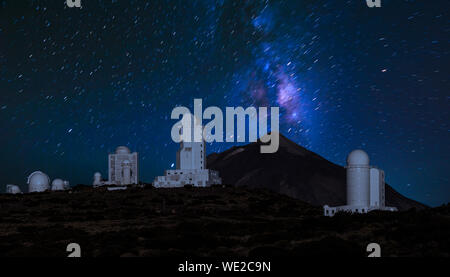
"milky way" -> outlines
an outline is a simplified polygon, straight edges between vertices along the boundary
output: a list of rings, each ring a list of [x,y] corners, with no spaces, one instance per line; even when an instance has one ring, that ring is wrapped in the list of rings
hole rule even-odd
[[[246,1],[241,0],[137,1],[83,1],[83,9],[68,9],[62,1],[0,1],[0,107],[2,184],[13,183],[24,185],[27,175],[35,170],[42,170],[51,176],[68,179],[73,183],[90,183],[93,173],[97,171],[107,174],[107,154],[121,144],[141,153],[142,181],[150,182],[173,164],[178,146],[170,140],[170,129],[174,123],[169,114],[176,105],[192,107],[194,98],[202,98],[204,106],[280,106],[280,130],[290,139],[336,163],[343,165],[347,154],[355,148],[363,148],[371,155],[371,163],[385,169],[388,183],[405,195],[432,205],[448,202],[450,197],[449,138],[449,44],[448,1],[383,1],[383,8],[369,9],[363,1],[307,0],[284,1],[278,0]],[[208,152],[226,150],[231,144],[221,143],[208,145]]]

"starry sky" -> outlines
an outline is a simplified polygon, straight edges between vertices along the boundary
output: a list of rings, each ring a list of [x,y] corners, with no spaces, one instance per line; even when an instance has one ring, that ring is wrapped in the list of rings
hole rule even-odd
[[[371,157],[371,163],[385,170],[387,182],[402,194],[432,206],[448,203],[450,199],[449,52],[449,1],[382,0],[382,8],[369,9],[364,0],[253,0],[126,0],[82,0],[82,9],[66,7],[64,0],[0,0],[0,161],[1,167],[0,184],[19,184],[25,187],[26,177],[35,170],[42,170],[52,178],[66,178],[73,184],[91,184],[94,171],[99,171],[107,177],[107,156],[120,144],[140,153],[141,181],[149,182],[173,165],[178,145],[171,141],[170,131],[175,121],[170,119],[172,108],[180,105],[193,108],[193,98],[203,98],[203,106],[280,106],[280,130],[288,138],[338,164],[344,165],[347,154],[355,148],[365,149]],[[226,150],[234,144],[215,143],[208,146],[208,153]]]

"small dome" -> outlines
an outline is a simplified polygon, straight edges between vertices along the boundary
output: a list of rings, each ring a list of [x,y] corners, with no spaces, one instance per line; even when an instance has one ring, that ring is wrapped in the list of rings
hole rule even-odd
[[[94,174],[94,178],[95,177],[101,178],[102,176],[103,175],[99,172],[97,172]]]
[[[64,185],[64,181],[61,179],[56,179],[54,180],[53,180],[51,189],[54,190],[64,190],[65,186]]]
[[[50,180],[48,176],[44,173],[40,171],[35,171],[37,172],[33,172],[28,178],[27,182],[29,186],[29,192],[42,192],[49,189],[50,187]]]
[[[129,148],[125,146],[119,146],[116,150],[116,154],[130,154],[131,152]]]
[[[55,179],[54,181],[53,179],[52,186],[59,185],[64,185],[64,181],[61,179]]]
[[[20,188],[16,185],[8,184],[6,187],[6,193],[13,194],[17,194],[21,193],[21,192]]]
[[[347,160],[347,164],[348,166],[353,165],[366,165],[368,166],[370,161],[369,158],[368,154],[365,151],[361,150],[353,150],[348,156]]]

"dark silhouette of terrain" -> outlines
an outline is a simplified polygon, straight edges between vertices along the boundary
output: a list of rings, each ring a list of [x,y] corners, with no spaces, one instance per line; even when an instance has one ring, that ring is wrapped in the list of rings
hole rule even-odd
[[[222,153],[208,156],[209,168],[218,170],[227,186],[217,186],[206,188],[155,189],[150,185],[140,188],[133,188],[123,191],[109,191],[105,188],[94,189],[89,186],[80,185],[69,191],[12,195],[0,194],[0,256],[7,257],[51,256],[62,257],[67,256],[66,248],[69,243],[80,243],[83,256],[131,256],[192,258],[199,257],[234,257],[267,258],[316,256],[339,257],[347,256],[362,257],[367,256],[366,246],[374,241],[382,246],[382,256],[450,256],[450,205],[432,209],[415,201],[406,198],[387,185],[386,191],[387,205],[399,207],[402,212],[387,212],[375,211],[365,215],[340,213],[332,218],[322,216],[321,204],[340,205],[345,204],[345,168],[336,165],[280,136],[280,150],[274,154],[260,154],[260,143],[254,143],[241,147],[234,147]]]
[[[439,208],[398,212],[374,212],[364,215],[339,214],[332,218],[324,217],[320,208],[289,197],[265,190],[231,187],[191,188],[167,189],[139,188],[110,192],[105,190],[82,187],[69,192],[52,192],[18,195],[0,195],[0,256],[9,257],[50,256],[63,257],[68,255],[66,248],[69,243],[80,243],[83,256],[132,256],[193,258],[198,257],[245,257],[256,258],[322,256],[333,257],[340,256],[367,256],[366,247],[371,241],[381,244],[383,256],[450,256],[450,206],[444,206]]]
[[[260,154],[260,141],[239,147],[233,147],[219,154],[215,153],[208,156],[207,162],[208,168],[219,171],[224,183],[253,188],[265,188],[304,201],[313,205],[321,206],[325,205],[338,206],[346,204],[346,172],[344,167],[335,164],[312,152],[296,144],[280,134],[280,146],[278,152],[271,154]],[[405,197],[386,184],[386,205],[396,207],[400,210],[407,210],[411,208],[424,209],[425,205]]]

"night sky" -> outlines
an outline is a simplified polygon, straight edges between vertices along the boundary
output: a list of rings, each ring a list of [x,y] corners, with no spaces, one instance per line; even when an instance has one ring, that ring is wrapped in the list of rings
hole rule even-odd
[[[238,0],[178,0],[168,1],[82,0],[83,9],[65,7],[65,0],[0,0],[0,137],[1,191],[9,182],[25,186],[27,175],[36,170],[42,170],[52,178],[66,178],[74,185],[80,183],[91,184],[93,173],[99,171],[107,178],[107,156],[120,144],[140,153],[141,181],[150,182],[175,163],[175,154],[179,146],[171,140],[170,131],[175,121],[170,119],[171,110],[178,105],[193,107],[193,98],[203,98],[203,106],[279,106],[281,111],[280,130],[288,138],[338,164],[344,165],[347,154],[355,148],[365,149],[371,157],[371,163],[385,170],[387,182],[404,195],[430,205],[439,205],[450,201],[450,154],[449,13],[450,1],[430,1],[382,0],[382,8],[369,9],[364,0],[343,1],[337,0],[248,1]],[[209,144],[208,152],[223,151],[234,144]]]

